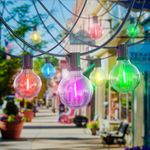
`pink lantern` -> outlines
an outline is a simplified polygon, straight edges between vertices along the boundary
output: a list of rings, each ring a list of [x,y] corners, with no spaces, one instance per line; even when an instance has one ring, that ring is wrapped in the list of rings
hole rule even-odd
[[[97,16],[94,16],[93,19],[93,23],[90,28],[89,30],[89,34],[92,40],[93,38],[94,40],[98,39],[102,36],[103,32],[103,30],[99,23],[98,24],[98,20]]]

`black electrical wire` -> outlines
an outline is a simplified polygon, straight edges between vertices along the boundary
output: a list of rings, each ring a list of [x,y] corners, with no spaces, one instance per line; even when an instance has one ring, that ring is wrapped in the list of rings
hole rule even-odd
[[[82,13],[84,9],[87,2],[87,0],[85,0],[85,2],[80,12],[79,16],[76,20],[74,24],[70,30],[69,33],[67,33],[64,37],[59,43],[59,44],[57,44],[49,50],[45,51],[43,51],[34,47],[27,42],[17,35],[5,21],[1,16],[0,19],[1,21],[9,31],[22,42],[29,47],[36,51],[38,51],[42,53],[43,54],[47,54],[58,57],[65,57],[65,55],[56,54],[48,53],[58,46],[69,34],[70,32],[71,34],[71,32],[77,23],[80,17],[80,16]],[[33,57],[37,57],[41,55],[36,55]]]
[[[59,43],[57,40],[50,31],[49,31],[44,22],[42,19],[42,17],[41,17],[36,5],[34,0],[32,0],[33,4],[39,18],[45,29],[53,39],[57,44]],[[61,45],[61,43],[58,45],[63,49],[68,53],[71,53]]]
[[[56,17],[53,16],[45,6],[40,0],[37,0],[39,3],[43,8],[55,22],[67,33],[71,35],[76,39],[82,42],[87,45],[91,46],[92,47],[99,47],[96,45],[94,45],[84,41],[78,38],[72,33],[67,30],[56,18]]]
[[[68,32],[68,30],[60,24],[60,22],[48,10],[41,1],[37,0],[44,9],[55,21],[62,29],[65,30],[66,32]],[[96,50],[99,49],[100,46],[97,45],[94,45],[86,42],[74,36],[74,34],[72,34],[74,36],[75,39],[79,40],[79,41],[83,42],[85,44],[92,47],[97,47],[94,49],[93,50]],[[125,17],[126,19],[126,21],[130,13],[129,11],[129,14],[128,14],[128,12],[127,12],[128,16],[126,15]],[[124,25],[124,23],[125,23],[123,19],[122,26]],[[131,1],[130,5],[133,2]],[[131,7],[130,12],[133,6]],[[87,53],[87,52],[84,52]],[[134,1],[135,2],[135,0]],[[127,16],[127,18],[126,17]],[[114,35],[116,35],[114,34]],[[112,41],[110,40],[110,41]],[[93,51],[91,50],[91,51]],[[134,5],[134,4],[133,4]],[[129,8],[130,8],[130,7]],[[129,10],[129,9],[128,9]],[[123,23],[124,22],[124,23]],[[121,26],[121,25],[120,25]],[[121,27],[122,28],[122,27]],[[118,34],[118,33],[117,33]],[[111,39],[111,38],[110,38]],[[106,41],[107,42],[107,41]]]
[[[9,20],[13,19],[17,24],[22,25],[24,25],[18,21],[15,17],[15,16],[10,14],[12,13],[8,10],[6,5],[5,4],[5,9],[8,14],[9,14],[9,18],[11,18]],[[5,1],[5,0],[4,1],[4,3],[2,0],[1,2],[3,6]],[[47,16],[44,21],[45,22],[48,18],[48,16]],[[33,27],[32,25],[31,28]],[[32,21],[31,20],[31,22],[32,22]]]
[[[129,6],[128,13],[126,14],[125,20],[124,20],[125,23],[126,19],[129,13],[129,14],[133,5],[135,0],[132,0],[131,4],[130,4],[130,7]],[[88,53],[90,53],[93,52],[93,50],[89,51]],[[53,54],[55,57],[57,54]],[[81,53],[82,55],[84,55],[84,53]],[[87,52],[85,52],[86,54]],[[117,33],[118,31],[116,32]],[[124,24],[122,23],[122,24]],[[1,19],[1,18],[0,18]],[[121,27],[120,27],[121,28]],[[106,42],[105,43],[106,43]],[[104,44],[103,45],[104,45]],[[94,50],[95,51],[95,50]],[[64,56],[64,55],[63,55]]]
[[[106,9],[108,10],[98,16],[99,17],[103,16],[108,13],[106,12],[109,11],[110,12],[117,4],[118,6],[119,1],[119,0],[111,7]]]
[[[78,17],[78,15],[72,12],[61,0],[58,0],[59,2],[63,7],[65,9],[71,14],[76,17]],[[98,17],[102,16],[108,12],[110,12],[110,10],[111,10],[117,5],[119,1],[117,1],[109,10],[107,9],[108,10],[104,13],[98,16]],[[90,19],[88,17],[84,17],[82,16],[79,18],[84,19]]]
[[[33,2],[33,4],[37,13],[37,14],[39,17],[41,21],[41,22],[46,30],[55,41],[55,42],[59,43],[57,40],[48,29],[45,24],[43,20],[42,21],[42,17],[41,17],[36,5],[35,4],[34,0],[32,0]],[[59,45],[60,47],[68,53],[70,53],[65,47],[60,44]],[[116,47],[106,47],[107,49],[111,48],[111,49]]]
[[[18,58],[22,58],[22,56],[12,55],[14,54],[7,53],[0,48],[0,53],[5,54],[3,55],[7,55],[11,57]]]
[[[2,24],[0,22],[0,45],[1,47],[1,42],[2,38],[1,40],[2,36]],[[0,15],[3,16],[5,9],[5,2],[2,9],[2,13],[1,11]]]
[[[124,25],[129,16],[130,13],[134,5],[135,1],[136,0],[131,0],[131,2],[125,17],[121,24],[113,35],[105,42],[101,45],[94,49],[87,52],[84,52],[80,55],[85,55],[95,52],[99,49],[103,47],[109,43],[111,41],[112,41],[113,38],[116,37],[116,36],[120,31]]]
[[[109,9],[105,8],[103,4],[98,0],[96,1],[102,6],[104,10],[106,10],[107,13],[111,16],[116,19],[122,20],[123,19],[114,15],[109,11],[107,10]],[[119,2],[119,1],[118,0],[118,2]]]
[[[53,49],[60,45],[72,31],[77,23],[80,17],[81,16],[84,9],[86,5],[87,1],[88,0],[85,0],[85,1],[81,10],[79,14],[79,16],[76,20],[72,27],[71,28],[67,34],[66,32],[66,35],[60,40],[62,41],[60,41],[52,48],[50,49]],[[58,56],[60,55],[58,53],[57,56],[61,57],[66,57],[66,55],[62,55]],[[48,51],[43,53],[46,54],[48,52],[50,51]],[[50,54],[54,56],[57,54]],[[39,55],[34,56],[36,57],[37,56],[38,58]],[[48,12],[51,14],[49,11]]]
[[[10,34],[9,30],[8,32],[9,34],[13,39],[18,46],[24,51],[24,49],[21,45],[12,34]]]
[[[60,6],[61,13],[64,20],[65,22],[65,16],[64,16],[62,8]],[[91,44],[85,42],[77,38],[78,40],[89,46],[91,46]],[[109,31],[108,35],[110,33]],[[88,16],[87,18],[89,19]],[[96,47],[98,46],[97,44]],[[58,0],[58,1],[59,1],[60,0]],[[62,2],[61,1],[61,3],[62,3]],[[76,37],[75,36],[75,38],[76,38]],[[112,47],[111,46],[111,48],[112,48]]]
[[[140,13],[135,26],[134,29],[135,31],[140,21],[140,17],[141,18],[144,7],[146,0],[143,0],[142,6],[140,12]],[[126,42],[127,44],[130,40],[130,39]],[[133,38],[134,38],[134,37],[133,36]]]
[[[89,59],[87,58],[79,58],[86,61],[93,61],[97,59],[98,59],[102,60],[107,59],[116,55],[116,53],[114,54],[112,54],[108,56],[100,58]]]
[[[139,44],[145,41],[145,39],[143,39],[134,43],[126,43],[127,46],[131,46]]]
[[[67,34],[69,32],[57,19],[53,16],[45,6],[40,0],[37,0],[39,3],[43,8],[52,18]],[[70,31],[69,35],[70,34],[76,39],[87,45],[92,47],[96,47],[96,48],[100,46],[96,45],[94,45],[84,41],[81,39],[77,37],[72,33]]]

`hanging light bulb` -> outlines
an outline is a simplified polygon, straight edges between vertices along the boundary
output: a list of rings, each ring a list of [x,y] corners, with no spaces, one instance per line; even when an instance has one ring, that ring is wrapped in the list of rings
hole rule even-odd
[[[32,57],[29,55],[25,55],[23,59],[23,69],[17,76],[14,81],[14,88],[16,92],[17,95],[22,98],[32,99],[33,97],[37,96],[40,91],[42,83],[41,84],[41,80],[39,76],[35,74],[33,70],[32,69]]]
[[[61,99],[61,102],[65,105],[72,108],[79,108],[88,105],[92,97],[93,91],[92,85],[88,79],[81,73],[80,66],[80,54],[78,53],[71,53],[70,58],[70,72],[67,77],[62,79],[59,85],[58,90],[59,95]]]
[[[46,58],[46,62],[42,68],[41,72],[42,72],[43,75],[46,79],[50,79],[54,77],[56,72],[56,71],[53,65],[49,62],[48,58]]]
[[[90,28],[89,30],[89,34],[92,40],[93,38],[94,40],[98,39],[102,36],[103,32],[103,30],[101,26],[99,25],[98,21],[98,17],[97,16],[93,16],[93,23]]]
[[[92,72],[91,73],[89,79],[90,77],[90,79],[95,85],[100,86],[104,85],[106,82],[106,76],[104,71],[102,70],[101,65],[101,60],[100,59],[96,59],[95,62],[96,66]]]
[[[127,55],[127,50],[125,46],[126,45],[120,45],[118,49],[118,55],[117,62],[113,68],[110,73],[110,82],[112,87],[119,92],[129,92],[134,90],[138,85],[140,81],[140,74],[137,68],[128,60]]]
[[[31,35],[31,41],[35,44],[37,44],[41,42],[41,37],[38,31],[37,30],[36,25],[33,29],[33,31]]]
[[[138,25],[136,23],[135,18],[131,18],[130,21],[130,23],[127,28],[126,32],[129,37],[135,37],[140,33],[140,29]]]

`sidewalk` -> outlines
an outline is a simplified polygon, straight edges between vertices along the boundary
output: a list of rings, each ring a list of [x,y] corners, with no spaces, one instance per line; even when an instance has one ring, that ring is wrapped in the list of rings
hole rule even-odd
[[[103,149],[101,150],[105,150],[109,149],[107,146],[103,147],[98,136],[91,136],[87,129],[81,128],[77,128],[76,129],[74,125],[70,125],[58,124],[57,121],[57,115],[55,114],[50,113],[49,110],[43,110],[40,110],[36,117],[34,119],[32,123],[25,123],[21,138],[19,141],[8,141],[0,140],[0,150],[98,150]],[[113,148],[109,148],[110,150],[123,150],[123,148],[118,148],[118,144],[117,147],[113,145]]]

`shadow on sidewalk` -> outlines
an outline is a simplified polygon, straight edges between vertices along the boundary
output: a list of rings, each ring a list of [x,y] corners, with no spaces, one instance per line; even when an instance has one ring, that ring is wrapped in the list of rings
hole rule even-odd
[[[37,126],[33,125],[35,126],[24,126],[24,129],[79,129],[79,127],[73,126],[69,126],[65,125],[63,126],[64,125],[56,126]]]

